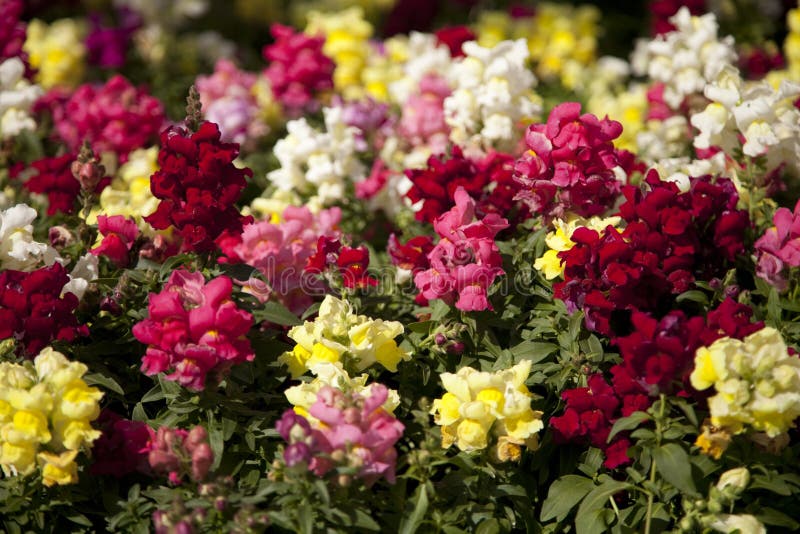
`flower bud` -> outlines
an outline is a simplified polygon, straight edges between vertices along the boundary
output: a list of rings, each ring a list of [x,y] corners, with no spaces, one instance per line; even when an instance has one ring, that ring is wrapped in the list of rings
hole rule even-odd
[[[48,233],[48,238],[51,245],[55,248],[61,249],[73,243],[75,239],[73,235],[66,227],[58,225],[49,228]]]
[[[440,333],[437,333],[434,339],[437,346],[441,346],[445,344],[447,342],[447,338],[444,334]]]
[[[717,484],[716,483],[716,488],[723,492],[727,489],[733,491],[733,495],[737,496],[741,494],[750,482],[750,474],[747,468],[743,467],[731,469],[721,475]]]
[[[203,480],[206,476],[214,460],[214,455],[208,443],[199,443],[194,449],[192,456],[191,476],[193,480],[198,481]]]
[[[186,449],[190,454],[194,452],[195,448],[199,445],[208,441],[208,434],[204,427],[197,425],[188,434],[184,442],[184,445]]]
[[[216,510],[222,512],[226,508],[227,504],[227,499],[221,496],[216,498],[214,502],[214,506]]]
[[[447,347],[447,353],[454,355],[459,355],[463,353],[465,348],[464,343],[459,341],[455,341]]]

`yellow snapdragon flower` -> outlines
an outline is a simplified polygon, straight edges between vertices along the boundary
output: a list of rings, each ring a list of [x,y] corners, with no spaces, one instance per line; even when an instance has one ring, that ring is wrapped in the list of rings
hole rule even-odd
[[[800,414],[800,359],[789,354],[785,343],[778,331],[770,327],[765,327],[740,341],[728,337],[717,340],[711,346],[698,348],[695,357],[695,368],[690,377],[692,386],[701,391],[713,386],[717,393],[709,399],[711,422],[715,427],[724,427],[734,434],[744,431],[747,427],[764,432],[770,437],[775,437],[787,431]]]
[[[399,348],[394,339],[405,331],[402,324],[396,321],[385,321],[354,314],[348,302],[328,294],[321,305],[318,316],[315,320],[293,327],[287,335],[297,343],[294,348],[280,356],[279,360],[288,366],[294,379],[322,363],[342,363],[345,367],[359,372],[377,362],[390,371],[396,372],[399,361],[410,359],[410,354]]]
[[[308,23],[305,32],[314,35],[322,33],[326,39],[323,48],[323,53],[332,59],[336,65],[333,77],[335,88],[343,93],[348,98],[359,96],[362,92],[361,75],[370,53],[369,40],[373,31],[371,24],[365,20],[363,10],[357,6],[334,13],[324,13],[317,11],[311,11],[308,15]]]
[[[575,244],[570,238],[578,227],[587,227],[600,233],[609,225],[615,226],[621,221],[619,216],[605,218],[593,217],[588,220],[578,217],[570,217],[565,220],[557,219],[553,221],[554,231],[548,233],[544,240],[549,248],[543,255],[534,262],[534,268],[542,272],[549,281],[562,275],[564,269],[558,254],[571,249]]]
[[[150,187],[150,178],[158,169],[157,159],[158,153],[158,146],[145,149],[137,149],[130,153],[128,161],[120,167],[110,185],[101,192],[99,200],[99,211],[93,213],[88,223],[96,221],[97,215],[101,214],[109,216],[118,215],[134,218],[142,231],[153,233],[153,229],[142,218],[155,212],[159,202],[152,194]]]
[[[99,416],[99,402],[103,394],[97,388],[89,387],[82,378],[88,369],[84,364],[68,360],[61,354],[47,347],[31,362],[23,364],[0,363],[0,467],[6,475],[21,474],[26,475],[33,472],[38,461],[42,471],[43,483],[47,486],[77,482],[77,465],[74,461],[80,449],[89,448],[101,433],[91,427],[91,422]]]
[[[441,379],[446,392],[441,398],[434,400],[431,412],[436,423],[442,427],[442,447],[447,448],[455,443],[461,450],[470,451],[487,448],[489,441],[489,431],[493,429],[499,443],[505,447],[510,444],[535,448],[538,444],[536,433],[543,429],[542,412],[532,410],[530,406],[531,396],[525,384],[531,370],[531,361],[524,360],[511,368],[493,373],[478,371],[470,367],[461,368],[457,373],[442,373]],[[514,457],[507,450],[499,456]]]
[[[23,50],[28,53],[31,66],[38,70],[35,79],[43,88],[48,89],[57,86],[75,87],[80,83],[84,75],[86,50],[83,42],[85,30],[82,24],[73,19],[60,19],[48,24],[38,19],[34,19],[28,23],[26,40],[23,46]]]

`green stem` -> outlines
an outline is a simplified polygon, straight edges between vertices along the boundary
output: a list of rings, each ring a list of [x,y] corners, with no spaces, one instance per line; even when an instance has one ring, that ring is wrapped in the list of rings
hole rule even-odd
[[[660,447],[661,441],[662,429],[665,407],[665,395],[661,394],[660,398],[659,415],[656,421],[656,446]],[[652,512],[655,494],[651,491],[648,496],[648,500],[645,524],[645,534],[650,534],[652,516]],[[655,484],[656,474],[656,460],[651,455],[651,463],[650,480],[651,484]]]

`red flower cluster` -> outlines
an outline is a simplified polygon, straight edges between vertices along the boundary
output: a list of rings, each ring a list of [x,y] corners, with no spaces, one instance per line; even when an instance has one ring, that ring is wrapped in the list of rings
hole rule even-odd
[[[51,266],[28,272],[6,270],[0,273],[0,339],[14,338],[22,343],[23,352],[26,356],[34,357],[53,340],[73,342],[78,336],[88,335],[88,328],[84,325],[79,325],[74,313],[79,301],[72,292],[61,295],[64,285],[69,282],[69,277],[63,265],[56,263]]]
[[[561,394],[566,403],[564,415],[551,418],[550,424],[554,432],[555,443],[578,442],[589,443],[593,446],[602,449],[606,455],[604,466],[610,469],[629,463],[631,459],[625,454],[630,444],[627,438],[616,435],[609,444],[607,440],[613,423],[620,417],[620,401],[614,391],[599,373],[588,377],[588,387],[566,390]]]
[[[421,208],[416,214],[416,220],[431,222],[455,206],[455,191],[461,186],[476,202],[476,213],[481,216],[491,213],[506,217],[513,208],[520,207],[514,199],[521,189],[513,178],[513,157],[505,153],[491,152],[482,159],[477,161],[464,156],[463,150],[455,145],[451,155],[433,155],[429,158],[425,169],[409,169],[404,172],[413,185],[405,195],[413,202],[422,202]],[[523,207],[518,213],[528,213]],[[490,184],[494,187],[489,191]]]
[[[157,98],[148,94],[143,88],[136,88],[127,79],[120,75],[115,75],[103,85],[84,84],[75,91],[63,105],[54,102],[51,108],[56,130],[59,136],[72,151],[77,151],[84,140],[88,140],[94,152],[98,154],[107,151],[115,153],[122,162],[126,161],[130,152],[154,142],[166,119],[163,106]]]
[[[660,393],[694,392],[689,383],[688,378],[693,369],[694,357],[697,348],[708,345],[723,336],[741,339],[763,327],[763,322],[751,323],[752,309],[727,298],[704,319],[698,316],[687,318],[682,311],[672,311],[659,321],[643,313],[633,312],[632,319],[634,331],[629,335],[615,339],[623,361],[611,368],[612,379],[610,386],[599,373],[589,378],[588,387],[564,391],[561,396],[566,402],[565,414],[551,419],[556,442],[587,442],[605,451],[607,457],[604,465],[611,469],[630,462],[625,452],[630,444],[624,434],[617,435],[610,444],[605,443],[616,419],[628,416],[637,411],[646,411]]]
[[[208,373],[214,373],[218,377],[227,371],[232,365],[252,360],[254,356],[250,343],[245,336],[253,325],[252,315],[241,309],[231,300],[232,280],[223,275],[206,284],[203,275],[198,272],[192,273],[182,269],[173,272],[161,293],[149,295],[148,317],[134,326],[132,331],[137,340],[149,346],[142,360],[142,371],[149,376],[172,370],[165,378],[178,382],[189,389],[200,390],[204,389]]]
[[[702,15],[706,10],[706,4],[705,0],[652,0],[650,3],[650,9],[652,17],[652,27],[651,31],[653,35],[658,35],[667,33],[676,30],[675,26],[669,22],[669,18],[676,14],[681,7],[687,7],[692,15]]]
[[[94,476],[113,476],[117,478],[136,472],[147,474],[151,471],[148,462],[147,446],[155,436],[155,432],[144,422],[128,420],[105,408],[101,413],[97,422],[103,434],[93,443],[92,452],[93,463],[90,467],[90,473]]]
[[[412,271],[412,273],[428,269],[430,265],[428,255],[434,247],[433,241],[431,237],[422,235],[411,238],[405,244],[401,244],[398,240],[395,234],[391,234],[388,243],[387,250],[393,265],[405,270]]]
[[[252,220],[242,216],[234,204],[247,184],[244,176],[253,176],[250,169],[238,169],[232,163],[238,155],[238,144],[220,142],[220,131],[215,123],[203,122],[196,133],[191,133],[179,126],[171,126],[162,132],[158,163],[160,168],[151,178],[151,190],[154,196],[161,200],[155,212],[144,219],[155,228],[162,230],[174,225],[182,238],[182,251],[209,252],[217,248],[214,242],[226,230],[236,234],[241,233],[243,224]]]
[[[333,89],[333,74],[335,66],[332,60],[323,54],[322,50],[325,40],[324,36],[310,36],[302,32],[296,32],[290,27],[274,23],[269,29],[276,42],[263,48],[263,57],[271,63],[265,72],[275,97],[284,107],[290,116],[298,115],[305,111],[316,111],[318,104],[315,99],[319,93]]]
[[[738,198],[734,185],[729,179],[719,178],[714,181],[709,177],[692,178],[689,192],[681,193],[675,184],[661,181],[653,170],[645,180],[650,189],[646,192],[630,185],[623,190],[627,200],[620,208],[620,214],[627,224],[623,232],[610,226],[601,234],[587,228],[579,228],[572,236],[575,246],[559,255],[565,264],[564,281],[554,285],[554,295],[565,302],[570,311],[584,309],[587,328],[605,335],[613,333],[610,323],[615,312],[639,310],[660,316],[669,311],[663,307],[672,300],[670,296],[689,290],[696,279],[708,280],[722,273],[728,264],[744,249],[743,238],[750,221],[746,212],[735,208]],[[624,327],[615,331],[625,331]]]
[[[526,133],[525,139],[528,150],[516,161],[514,173],[522,188],[516,198],[525,202],[531,211],[549,217],[563,217],[568,211],[586,217],[601,214],[613,205],[622,185],[616,174],[624,174],[613,142],[622,132],[621,123],[606,118],[602,120],[591,114],[580,114],[581,104],[573,102],[567,102],[557,106],[551,111],[546,124],[533,124]]]
[[[47,195],[48,199],[47,215],[54,215],[60,212],[69,214],[74,212],[76,207],[76,201],[81,190],[81,185],[72,172],[72,165],[77,155],[68,153],[61,156],[43,158],[32,163],[31,167],[37,171],[23,183],[23,187],[32,193]],[[95,192],[100,193],[110,182],[110,177],[104,177],[98,182]],[[24,166],[19,166],[10,172],[13,178],[17,178]]]
[[[341,245],[339,239],[326,236],[320,236],[317,243],[317,250],[308,260],[305,271],[314,274],[321,274],[331,267],[335,268],[342,277],[344,287],[351,289],[375,286],[379,283],[377,279],[368,274],[367,270],[369,265],[369,251],[364,245],[354,248]]]

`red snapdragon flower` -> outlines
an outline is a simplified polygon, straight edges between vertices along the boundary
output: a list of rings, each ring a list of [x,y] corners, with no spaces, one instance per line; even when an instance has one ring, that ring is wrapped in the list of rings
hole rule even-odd
[[[160,169],[151,177],[151,190],[154,196],[161,200],[155,212],[144,219],[155,228],[162,230],[174,225],[183,240],[182,247],[184,251],[207,252],[217,249],[214,240],[227,231],[235,234],[241,233],[243,224],[253,219],[241,215],[235,204],[246,185],[245,176],[253,176],[250,169],[237,169],[232,162],[238,155],[238,144],[220,142],[220,131],[215,123],[203,122],[196,133],[192,133],[179,126],[171,126],[162,132],[158,161]]]
[[[139,233],[138,227],[133,219],[127,218],[121,215],[112,216],[98,215],[98,229],[103,238],[100,244],[96,247],[90,250],[91,253],[98,256],[102,255],[108,258],[118,267],[127,267],[129,260],[129,253]]]
[[[72,164],[76,158],[75,154],[68,153],[61,156],[43,158],[31,163],[31,167],[37,171],[21,185],[30,192],[47,195],[48,201],[47,215],[54,215],[58,213],[65,213],[70,214],[74,212],[76,207],[76,201],[81,190],[81,184],[72,173]],[[103,177],[97,185],[95,192],[100,193],[110,182],[110,177]],[[12,171],[12,177],[16,177],[22,166]]]
[[[73,342],[79,336],[89,335],[88,327],[79,324],[73,312],[78,306],[78,298],[71,292],[61,294],[64,286],[70,280],[66,270],[61,264],[56,263],[51,266],[28,272],[6,270],[0,273],[0,339],[14,338],[21,342],[23,355],[33,357],[54,340]]]
[[[459,25],[461,26],[452,26],[441,28],[435,32],[437,44],[443,44],[448,47],[451,57],[455,58],[460,57],[465,57],[461,47],[465,42],[477,40],[476,34],[467,26]]]
[[[128,420],[105,408],[101,413],[97,422],[103,434],[93,443],[92,452],[92,463],[89,471],[93,475],[121,477],[136,472],[148,474],[150,470],[147,454],[147,445],[155,438],[155,432],[144,422]]]
[[[344,287],[351,289],[375,286],[379,283],[377,279],[368,274],[367,270],[369,265],[369,251],[364,245],[354,248],[341,245],[339,239],[321,235],[317,244],[317,251],[308,260],[305,271],[314,274],[321,274],[332,266],[341,275]]]

